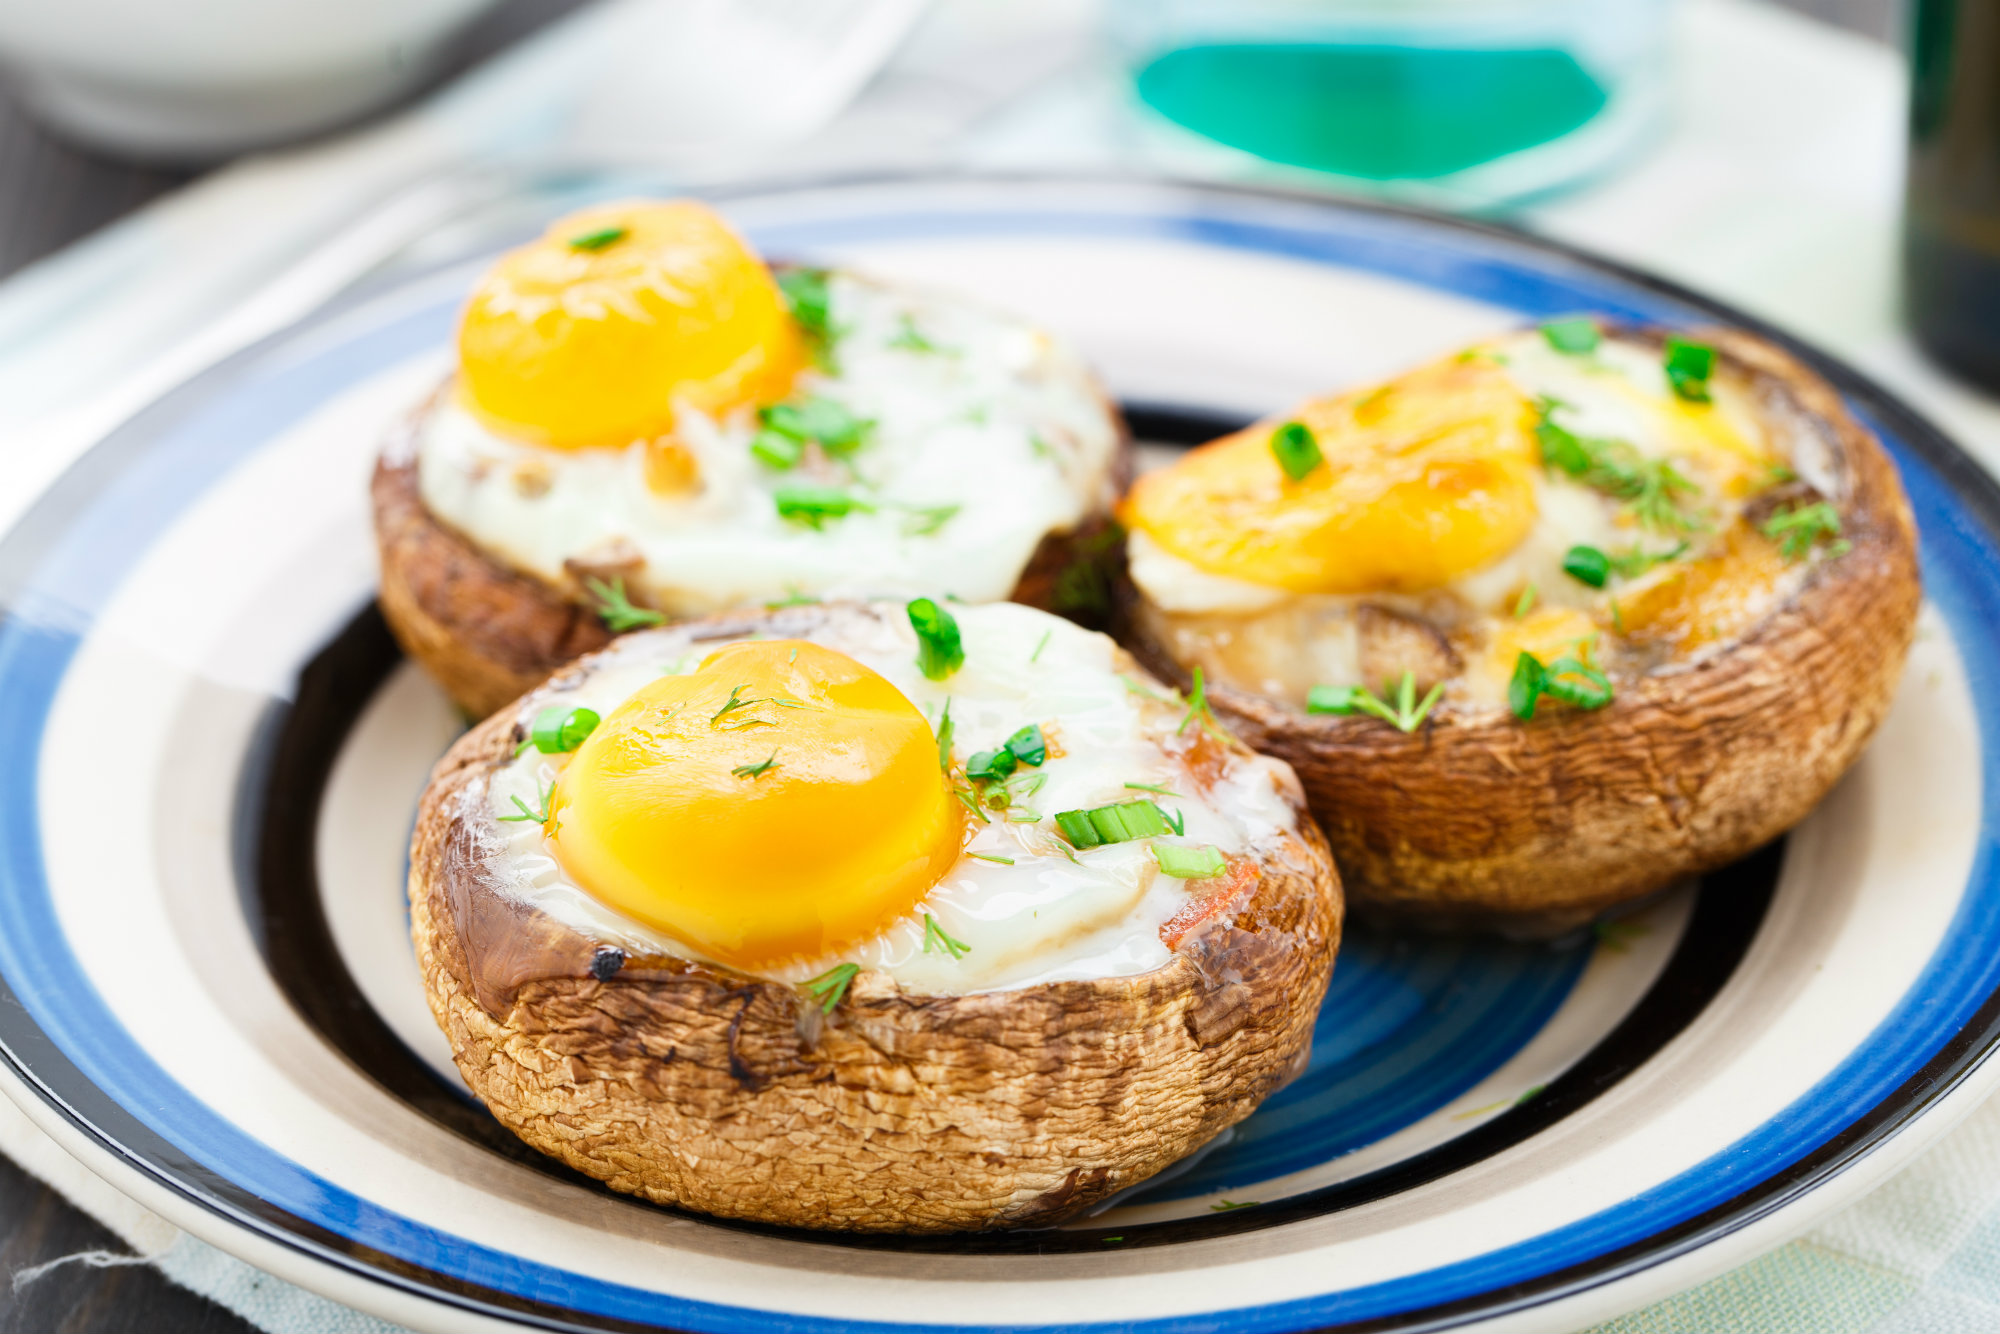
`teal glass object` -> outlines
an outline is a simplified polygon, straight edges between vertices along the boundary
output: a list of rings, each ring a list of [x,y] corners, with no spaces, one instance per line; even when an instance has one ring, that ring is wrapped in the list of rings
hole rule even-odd
[[[1108,17],[1113,44],[1129,69],[1140,127],[1158,164],[1208,175],[1305,177],[1450,207],[1493,210],[1576,183],[1636,155],[1660,120],[1664,102],[1666,0],[1113,0]]]

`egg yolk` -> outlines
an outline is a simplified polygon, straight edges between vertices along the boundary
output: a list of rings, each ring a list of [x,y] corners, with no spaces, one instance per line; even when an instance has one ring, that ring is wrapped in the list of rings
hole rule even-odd
[[[692,674],[663,677],[636,693],[601,722],[558,776],[551,799],[550,840],[560,863],[578,885],[605,903],[728,964],[748,968],[831,953],[881,931],[913,908],[960,856],[964,824],[940,770],[937,742],[928,721],[893,684],[849,656],[802,640],[739,643],[717,650]]]
[[[540,240],[504,256],[474,290],[458,331],[461,398],[490,428],[511,438],[562,449],[625,445],[671,431],[679,402],[715,415],[737,407],[782,399],[805,359],[803,339],[767,267],[713,211],[693,201],[610,205],[573,214],[555,223]]]
[[[1139,479],[1121,508],[1121,517],[1171,553],[1207,572],[1299,593],[1345,594],[1435,588],[1497,559],[1525,538],[1537,517],[1535,410],[1501,370],[1485,361],[1446,361],[1419,369],[1386,385],[1306,405],[1295,417],[1313,433],[1324,460],[1296,481],[1287,476],[1270,446],[1274,423],[1265,423],[1194,450],[1172,466]]]

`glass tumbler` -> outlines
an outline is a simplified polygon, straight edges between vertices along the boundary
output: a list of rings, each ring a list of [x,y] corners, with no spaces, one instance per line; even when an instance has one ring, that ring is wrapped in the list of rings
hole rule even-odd
[[[1667,0],[1111,0],[1106,19],[1113,48],[1129,70],[1143,152],[1158,165],[1182,172],[1335,185],[1443,207],[1489,212],[1585,180],[1636,153],[1661,120],[1665,101]]]

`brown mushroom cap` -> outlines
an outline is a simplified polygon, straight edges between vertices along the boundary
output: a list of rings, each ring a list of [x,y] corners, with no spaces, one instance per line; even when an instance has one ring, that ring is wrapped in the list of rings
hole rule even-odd
[[[908,995],[886,973],[862,972],[830,1015],[799,988],[681,959],[627,959],[495,887],[487,860],[497,854],[484,780],[507,763],[536,709],[594,668],[589,658],[465,735],[440,762],[422,799],[410,859],[413,934],[430,1004],[467,1083],[499,1120],[530,1144],[618,1190],[722,1216],[819,1229],[936,1232],[1053,1223],[1161,1170],[1244,1117],[1303,1065],[1338,943],[1343,905],[1330,853],[1294,791],[1298,830],[1254,851],[1259,875],[1214,897],[1215,913],[1181,937],[1168,964],[1146,974],[959,995]],[[711,618],[646,633],[668,654],[754,630],[799,637],[863,609],[835,604]],[[1225,765],[1250,752],[1229,742],[1215,758]]]
[[[399,643],[471,717],[485,717],[545,679],[556,669],[612,639],[582,587],[561,586],[515,568],[430,512],[420,496],[416,444],[417,428],[443,397],[442,389],[397,426],[377,462],[370,488],[381,575],[379,600],[384,617]],[[1099,396],[1118,429],[1118,446],[1103,494],[1076,528],[1045,534],[1020,576],[1010,600],[1072,616],[1087,625],[1108,619],[1109,576],[1094,573],[1110,555],[1110,504],[1129,482],[1133,468],[1132,440],[1114,403],[1099,390]],[[1079,566],[1092,576],[1080,590],[1065,583],[1066,573]]]
[[[1747,334],[1717,328],[1695,335],[1716,347],[1723,366],[1747,378],[1772,422],[1823,444],[1844,492],[1833,498],[1849,549],[1817,560],[1795,593],[1738,639],[1621,683],[1612,705],[1592,713],[1547,708],[1525,724],[1503,709],[1438,706],[1429,724],[1408,735],[1363,715],[1312,715],[1250,691],[1209,682],[1212,706],[1251,746],[1292,763],[1336,855],[1350,900],[1364,912],[1439,928],[1492,927],[1529,934],[1567,930],[1608,907],[1741,857],[1801,820],[1853,763],[1893,701],[1921,599],[1914,522],[1892,462],[1827,383],[1781,349]],[[1186,686],[1189,674],[1144,627],[1135,587],[1121,579],[1121,642],[1161,678]]]

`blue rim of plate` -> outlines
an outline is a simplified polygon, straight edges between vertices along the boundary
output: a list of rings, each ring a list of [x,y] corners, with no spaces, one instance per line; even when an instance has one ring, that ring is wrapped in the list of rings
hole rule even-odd
[[[1504,306],[1529,319],[1586,309],[1643,323],[1728,323],[1779,343],[1830,381],[1896,456],[1920,523],[1927,593],[1949,620],[1970,680],[1981,742],[1982,830],[1967,889],[1936,953],[1890,1015],[1819,1085],[1723,1152],[1633,1199],[1533,1239],[1395,1280],[1295,1300],[1181,1317],[1009,1327],[1177,1334],[1181,1330],[1417,1329],[1445,1327],[1546,1303],[1629,1275],[1711,1242],[1799,1199],[1923,1114],[2000,1046],[2000,949],[1985,948],[1976,925],[2000,920],[2000,882],[1993,865],[2000,728],[2000,487],[1946,437],[1864,376],[1752,318],[1672,284],[1578,250],[1497,227],[1387,206],[1173,182],[1017,178],[1002,183],[1048,188],[1124,187],[1173,192],[1176,207],[1023,207],[978,211],[897,204],[894,212],[810,224],[810,235],[787,239],[783,225],[755,231],[767,252],[844,240],[993,233],[1177,239],[1364,270]],[[0,1055],[55,1111],[133,1170],[231,1223],[337,1269],[446,1304],[553,1328],[753,1330],[780,1318],[793,1331],[989,1330],[989,1325],[919,1325],[787,1315],[679,1298],[591,1279],[464,1242],[383,1210],[299,1168],[224,1123],[150,1061],[103,1006],[59,932],[40,864],[33,765],[0,769]],[[353,309],[344,301],[207,369],[133,417],[72,466],[0,543],[0,733],[38,750],[49,703],[92,612],[160,525],[220,473],[178,477],[147,496],[148,523],[120,515],[117,545],[93,547],[62,582],[70,618],[59,631],[14,612],[13,599],[51,555],[75,556],[92,505],[145,444],[260,358]],[[736,188],[710,196],[724,202],[828,190],[907,189],[927,182],[895,177]],[[938,186],[996,183],[989,178],[938,178]]]

